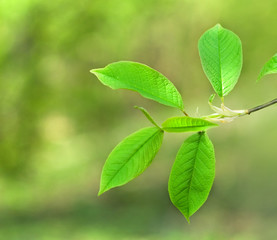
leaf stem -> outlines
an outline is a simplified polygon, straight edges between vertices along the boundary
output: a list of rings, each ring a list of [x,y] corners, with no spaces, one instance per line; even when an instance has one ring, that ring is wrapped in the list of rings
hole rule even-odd
[[[250,114],[254,112],[262,109],[277,103],[277,98],[273,100],[264,104],[257,106],[253,108],[249,109],[246,110],[246,114],[250,115]]]
[[[183,109],[182,112],[186,115],[184,116],[189,116]]]

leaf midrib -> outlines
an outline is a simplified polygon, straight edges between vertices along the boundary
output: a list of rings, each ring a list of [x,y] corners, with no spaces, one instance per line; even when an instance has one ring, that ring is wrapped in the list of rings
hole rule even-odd
[[[188,203],[188,214],[189,216],[187,217],[190,217],[190,198],[191,184],[194,174],[195,168],[195,164],[198,154],[199,147],[201,138],[205,135],[203,134],[201,134],[197,141],[197,145],[196,152],[194,159],[193,169],[192,171],[191,178],[188,184],[188,195],[187,199]]]
[[[210,124],[212,125],[197,125],[191,126],[177,127],[163,127],[163,129],[175,129],[190,128],[205,127],[211,127],[215,125]]]
[[[218,49],[219,65],[219,71],[220,77],[221,93],[222,96],[221,97],[223,96],[223,83],[222,76],[221,61],[221,57],[220,50],[221,52],[220,43],[220,39],[219,34],[220,28],[219,26],[217,33],[218,37],[217,35],[218,39]]]

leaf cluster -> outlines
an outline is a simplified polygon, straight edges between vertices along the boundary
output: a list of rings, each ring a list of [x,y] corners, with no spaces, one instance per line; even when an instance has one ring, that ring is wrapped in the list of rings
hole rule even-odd
[[[215,95],[210,96],[209,104],[215,113],[210,115],[197,118],[191,117],[186,113],[181,95],[171,81],[159,72],[141,63],[126,61],[116,62],[108,65],[104,68],[90,70],[103,84],[113,89],[129,89],[137,92],[144,97],[155,101],[161,104],[181,110],[186,116],[179,116],[166,119],[160,127],[143,107],[137,107],[154,126],[142,129],[128,136],[115,147],[106,160],[102,171],[99,195],[100,195],[112,188],[124,185],[144,172],[151,163],[162,145],[164,132],[196,132],[185,140],[178,152],[169,177],[168,188],[170,199],[189,222],[191,217],[206,201],[213,184],[215,173],[215,155],[213,145],[207,134],[207,129],[218,126],[217,121],[227,121],[247,113],[243,110],[232,110],[224,106],[224,97],[230,93],[238,81],[242,67],[242,47],[240,39],[237,35],[217,24],[202,35],[198,43],[199,53],[203,69],[215,92],[222,100],[221,108],[211,105]],[[264,65],[257,80],[268,74],[277,73],[277,53]]]

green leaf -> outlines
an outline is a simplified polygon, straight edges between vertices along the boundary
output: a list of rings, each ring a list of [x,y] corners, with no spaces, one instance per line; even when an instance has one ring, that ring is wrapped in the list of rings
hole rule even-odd
[[[179,132],[198,131],[203,131],[209,128],[214,127],[219,125],[216,124],[200,118],[182,117],[174,117],[168,119],[162,124],[162,128],[164,131],[171,132]]]
[[[150,122],[155,126],[160,129],[161,129],[159,126],[154,120],[146,109],[142,107],[135,106],[133,107],[141,111]]]
[[[215,97],[215,94],[212,94],[209,99],[209,103],[212,103]]]
[[[170,175],[168,188],[171,201],[185,217],[189,223],[190,217],[202,206],[207,199],[213,183],[215,175],[215,160],[213,144],[212,143],[205,132],[200,132],[193,135],[186,140],[185,140],[178,153]]]
[[[233,89],[237,82],[241,71],[242,65],[242,49],[241,42],[238,36],[232,32],[224,28],[219,24],[217,24],[212,28],[206,31],[201,37],[198,44],[199,52],[203,69],[207,77],[211,83],[216,93],[221,97],[225,96]]]
[[[277,73],[277,52],[263,67],[258,77],[257,81],[258,81],[264,76],[270,74]]]
[[[162,142],[163,136],[163,132],[161,129],[154,127],[150,127],[148,128],[144,128],[130,135],[117,145],[110,154],[104,165],[102,172],[101,178],[100,189],[98,195],[100,195],[105,192],[112,188],[125,184],[141,174],[150,164],[160,148]]]
[[[95,74],[98,78],[103,84],[112,88],[113,89],[127,89],[136,91],[145,97],[156,101],[162,104],[169,106],[178,108],[182,110],[184,108],[182,99],[180,94],[172,83],[167,78],[157,71],[145,65],[139,63],[127,61],[120,61],[108,65],[104,68],[96,69],[91,70],[91,73]]]

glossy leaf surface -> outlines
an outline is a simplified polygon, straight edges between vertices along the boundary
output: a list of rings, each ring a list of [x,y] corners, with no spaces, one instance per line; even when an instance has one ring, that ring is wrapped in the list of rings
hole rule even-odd
[[[140,130],[132,134],[126,138],[116,146],[110,154],[104,166],[102,171],[99,195],[103,193],[112,188],[125,184],[133,179],[139,175],[149,166],[159,149],[162,143],[163,135],[163,131],[156,127],[148,127]]]
[[[171,201],[187,219],[189,223],[190,216],[194,214],[204,203],[207,199],[213,183],[215,175],[215,158],[213,145],[205,132],[200,132],[193,135],[186,140],[185,140],[178,153],[170,175],[168,188]]]
[[[209,128],[214,127],[219,125],[216,124],[200,118],[182,117],[174,117],[168,119],[162,124],[162,128],[164,131],[171,132],[179,132],[198,131],[203,131]]]
[[[101,82],[105,85],[110,87],[113,89],[126,89],[133,90],[139,93],[143,96],[150,99],[154,100],[162,104],[169,106],[178,108],[182,110],[184,108],[182,99],[180,94],[172,83],[163,75],[157,71],[143,64],[127,61],[120,61],[108,65],[104,68],[96,69],[91,70],[92,73],[96,75]]]
[[[233,89],[237,82],[241,71],[242,65],[242,49],[241,42],[238,36],[232,32],[224,28],[219,24],[210,29],[205,32],[201,37],[198,44],[199,52],[203,69],[207,77],[211,83],[216,93],[221,97],[225,96]]]

